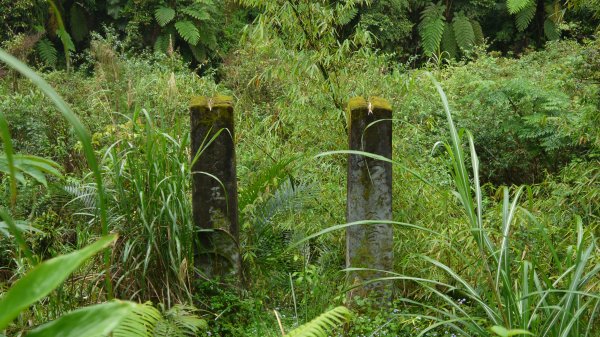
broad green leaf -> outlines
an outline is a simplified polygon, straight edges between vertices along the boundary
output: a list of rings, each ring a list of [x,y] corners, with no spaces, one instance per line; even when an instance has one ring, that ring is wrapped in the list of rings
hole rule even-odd
[[[5,153],[3,154],[4,160],[0,159],[0,162],[4,161],[6,164],[6,169],[2,172],[8,173],[10,182],[10,198],[11,206],[15,205],[17,193],[16,186],[16,170],[14,162],[14,151],[12,143],[12,139],[10,133],[9,127],[3,112],[0,111],[0,136],[3,140],[4,148]]]
[[[508,337],[522,335],[533,335],[533,334],[526,330],[520,329],[513,329],[509,330],[501,326],[494,326],[489,329],[497,335],[501,337]]]
[[[90,337],[98,337],[107,335],[120,324],[122,320],[128,316],[136,307],[136,303],[115,300],[115,301],[100,304],[78,309],[66,314],[55,320],[45,324],[33,330],[26,335],[29,337],[45,337],[50,336],[73,337],[79,337],[83,336]]]
[[[18,231],[23,232],[27,232],[38,233],[40,234],[44,232],[30,225],[28,222],[24,221],[15,221],[13,222]],[[0,224],[0,235],[3,235],[7,237],[10,237],[10,232],[8,232],[12,229],[10,225],[5,221],[1,221]]]
[[[71,38],[71,35],[64,29],[59,29],[55,32],[60,39],[64,46],[65,50],[71,51],[75,51],[75,46]]]
[[[86,37],[88,36],[89,32],[88,19],[87,21],[86,14],[83,8],[78,4],[76,3],[71,6],[70,12],[70,20],[71,32],[72,36],[75,41],[80,42]]]
[[[3,330],[22,311],[37,301],[41,299],[63,282],[66,278],[86,260],[108,246],[116,240],[117,235],[107,235],[94,243],[82,249],[46,261],[36,266],[14,284],[4,296],[0,300],[0,330]]]

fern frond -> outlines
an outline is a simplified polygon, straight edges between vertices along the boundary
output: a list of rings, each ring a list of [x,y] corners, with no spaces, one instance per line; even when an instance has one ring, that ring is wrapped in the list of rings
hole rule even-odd
[[[475,38],[475,34],[472,27],[471,23],[468,18],[461,13],[460,13],[454,17],[452,25],[457,44],[461,49],[469,50],[474,44]]]
[[[113,332],[113,337],[184,337],[197,336],[201,331],[206,330],[208,323],[194,314],[197,309],[190,306],[180,305],[176,305],[163,313],[149,302],[141,305],[137,305],[133,312],[127,317],[122,322]]]
[[[74,40],[78,42],[82,41],[89,33],[89,29],[86,17],[82,7],[81,8],[78,4],[74,4],[70,9],[70,21],[71,33]]]
[[[191,45],[195,46],[198,42],[200,38],[200,33],[198,29],[193,22],[188,20],[180,21],[175,23],[175,27],[180,36],[187,42]]]
[[[528,27],[532,20],[535,15],[536,9],[536,5],[534,4],[530,4],[516,14],[516,24],[517,28],[519,31],[523,31]]]
[[[554,21],[549,18],[547,18],[544,22],[544,33],[547,39],[550,40],[556,40],[560,38],[560,32],[559,28]]]
[[[155,13],[155,18],[158,24],[162,27],[163,27],[173,20],[175,16],[176,12],[171,8],[167,7],[163,7],[161,6],[156,9],[154,15]]]
[[[210,21],[212,18],[209,12],[204,9],[197,6],[189,6],[181,9],[181,12],[197,20],[202,21]]]
[[[150,337],[155,336],[154,330],[159,321],[163,319],[161,313],[149,302],[139,305],[130,313],[112,333],[112,337]]]
[[[43,62],[50,66],[54,66],[57,61],[57,51],[52,42],[45,38],[38,42],[36,48]]]
[[[478,45],[483,43],[485,38],[483,33],[482,28],[478,21],[474,20],[470,20],[473,30],[475,38],[474,41],[475,45]]]
[[[446,23],[441,43],[442,51],[447,52],[449,58],[454,59],[457,55],[458,47],[452,26],[450,23]]]
[[[331,331],[337,327],[347,322],[351,319],[352,314],[345,306],[340,306],[322,314],[311,321],[297,328],[290,332],[285,336],[294,337],[325,337],[329,336]]]
[[[511,14],[515,14],[521,11],[527,7],[535,4],[535,0],[507,0],[506,4],[509,12]]]
[[[163,314],[164,319],[163,319],[155,326],[155,335],[160,336],[185,337],[197,336],[202,331],[206,329],[207,325],[206,321],[193,314],[197,309],[191,306],[179,305],[175,305]]]
[[[82,212],[92,210],[96,208],[96,195],[97,191],[94,185],[88,184],[84,184],[74,183],[65,186],[62,188],[72,199],[67,202],[64,206],[77,205],[78,207],[77,212]]]
[[[424,50],[426,55],[431,55],[438,49],[443,35],[445,23],[444,13],[446,6],[441,4],[441,2],[437,4],[432,3],[423,10],[421,14],[421,22],[419,25],[419,34],[420,34]]]
[[[157,38],[154,43],[154,50],[155,52],[159,52],[166,53],[169,47],[170,40],[171,38],[171,34],[162,34],[157,37]]]

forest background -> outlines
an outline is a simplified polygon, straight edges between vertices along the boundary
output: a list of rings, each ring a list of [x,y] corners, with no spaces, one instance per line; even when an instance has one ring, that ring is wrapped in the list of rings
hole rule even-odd
[[[279,336],[324,313],[315,323],[328,331],[340,322],[351,322],[336,332],[354,336],[476,335],[503,336],[500,327],[553,336],[594,336],[599,330],[599,252],[596,242],[600,226],[600,1],[507,0],[445,1],[391,0],[238,0],[81,0],[0,0],[0,47],[36,70],[65,100],[89,132],[98,167],[90,166],[86,143],[71,120],[63,119],[51,99],[12,67],[0,65],[0,111],[6,124],[3,137],[0,242],[0,301],[36,264],[86,247],[108,232],[120,234],[107,255],[93,257],[3,328],[7,336],[25,335],[76,310],[115,298],[148,304],[130,309],[149,326],[147,335]],[[346,102],[354,96],[382,96],[393,104],[393,220],[428,229],[396,227],[394,254],[398,300],[382,305],[366,298],[347,304],[343,229],[312,235],[345,222],[346,158],[343,154],[314,157],[328,151],[347,149]],[[239,288],[196,276],[193,269],[195,229],[191,226],[188,104],[193,95],[232,95],[235,103],[241,247],[247,283]],[[485,284],[480,244],[471,230],[477,224],[487,229],[491,241],[506,251],[504,275],[513,275],[507,284]],[[445,91],[457,128],[473,134],[473,152],[469,151],[468,133],[461,131],[457,148],[435,84],[425,73],[431,73]],[[479,159],[479,179],[469,170],[469,184],[462,196],[456,169],[468,165],[476,152]],[[480,191],[480,220],[473,224],[464,208]],[[527,298],[547,309],[549,301],[562,310],[527,314]],[[512,302],[516,319],[499,319]],[[10,152],[18,156],[17,170],[11,172]],[[499,324],[487,308],[497,303]],[[336,311],[330,309],[344,305],[354,312]],[[517,199],[514,214],[506,205]],[[457,163],[462,145],[466,156]],[[100,190],[96,172],[105,188]]]

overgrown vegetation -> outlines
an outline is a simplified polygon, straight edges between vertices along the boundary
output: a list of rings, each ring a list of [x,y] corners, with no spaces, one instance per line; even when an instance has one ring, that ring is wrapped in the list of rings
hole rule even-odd
[[[527,336],[596,337],[600,332],[600,253],[600,65],[599,14],[594,1],[457,1],[453,2],[334,0],[70,1],[0,1],[0,47],[30,66],[0,53],[0,195],[0,337],[21,335],[112,336],[343,336]],[[394,283],[395,297],[385,304],[368,297],[349,300],[344,232],[346,208],[347,100],[355,96],[382,96],[393,106],[393,180],[394,266],[385,281]],[[191,96],[234,96],[243,284],[237,287],[204,277],[195,267],[194,244],[200,232],[192,225],[189,105]]]

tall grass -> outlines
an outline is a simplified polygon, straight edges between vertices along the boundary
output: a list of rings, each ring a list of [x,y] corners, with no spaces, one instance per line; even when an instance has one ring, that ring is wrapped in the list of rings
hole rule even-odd
[[[107,143],[102,152],[102,176],[106,186],[107,203],[110,210],[109,224],[124,237],[116,249],[115,287],[120,297],[151,298],[168,301],[168,305],[187,300],[191,301],[190,278],[193,255],[194,228],[191,216],[189,158],[189,126],[186,119],[178,118],[169,123],[160,111],[154,115],[143,109],[136,109],[131,116],[122,116],[123,123],[110,126],[100,138]],[[78,186],[71,186],[76,199],[81,199],[96,187],[93,182]],[[85,203],[80,203],[82,207],[90,207]]]
[[[455,189],[453,193],[461,205],[472,237],[477,248],[476,276],[469,282],[460,272],[435,259],[425,256],[420,257],[448,276],[452,280],[451,284],[432,279],[417,278],[389,272],[389,279],[411,280],[416,282],[432,294],[438,304],[430,304],[406,298],[400,299],[409,304],[421,306],[432,315],[415,315],[434,321],[430,327],[421,331],[420,336],[440,326],[445,326],[464,336],[492,336],[507,330],[519,335],[530,332],[537,336],[568,337],[589,337],[598,336],[600,328],[597,318],[600,311],[600,276],[600,264],[596,264],[598,249],[595,236],[587,232],[580,220],[576,222],[576,241],[566,252],[560,251],[546,235],[546,229],[532,214],[517,205],[524,188],[517,188],[511,193],[510,188],[504,188],[501,210],[502,218],[497,232],[483,216],[483,198],[479,178],[479,164],[472,135],[468,132],[459,132],[455,127],[447,98],[439,83],[429,74],[441,98],[449,128],[450,143],[442,143],[449,157],[449,167]],[[527,250],[519,251],[512,236],[518,222],[537,227],[541,244],[534,242],[528,244],[529,250],[547,249],[547,255],[552,262],[550,268],[540,268],[543,264],[537,254],[529,254]],[[448,290],[455,290],[464,297],[458,301],[450,295]],[[468,155],[463,149],[463,140],[466,136],[468,143]],[[470,171],[466,163],[470,156]]]

